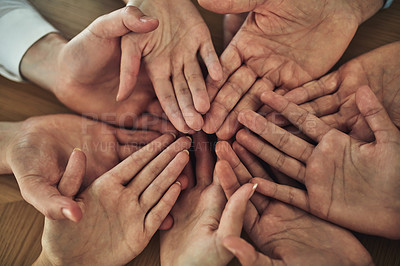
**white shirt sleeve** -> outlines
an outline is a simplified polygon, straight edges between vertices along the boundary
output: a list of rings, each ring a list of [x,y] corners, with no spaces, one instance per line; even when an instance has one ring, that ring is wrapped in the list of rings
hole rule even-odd
[[[52,32],[58,32],[55,28],[42,18],[38,12],[25,0],[0,0],[0,74],[11,80],[18,81],[23,81],[19,70],[21,60],[29,48],[36,42],[46,35]]]

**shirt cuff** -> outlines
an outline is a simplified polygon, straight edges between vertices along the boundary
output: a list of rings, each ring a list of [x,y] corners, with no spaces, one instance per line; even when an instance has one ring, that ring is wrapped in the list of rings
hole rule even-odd
[[[386,0],[382,9],[386,9],[390,7],[392,5],[393,1],[394,0]]]
[[[0,74],[14,81],[24,81],[19,70],[21,60],[30,47],[39,40],[48,34],[54,32],[58,32],[55,28],[46,21],[33,9],[25,8],[27,9],[16,9],[11,11],[0,18],[0,67]]]

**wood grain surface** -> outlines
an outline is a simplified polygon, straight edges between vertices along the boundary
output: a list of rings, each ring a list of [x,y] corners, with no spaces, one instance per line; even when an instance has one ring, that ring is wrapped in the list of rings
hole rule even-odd
[[[1,175],[0,180],[0,265],[30,265],[40,253],[40,240],[43,224],[43,216],[31,206],[24,202],[19,192],[15,178],[11,175]],[[34,85],[27,83],[15,83],[0,77],[0,121],[20,121],[32,116],[60,113],[73,113],[65,107],[50,93]],[[54,25],[68,38],[72,38],[97,17],[123,6],[123,3],[118,0],[30,0],[35,7]],[[391,8],[380,12],[361,26],[345,54],[336,67],[357,56],[385,44],[400,40],[400,2],[396,0]],[[360,240],[370,252],[376,265],[400,265],[400,241],[393,241],[381,238],[356,234]],[[201,12],[210,28],[216,48],[219,53],[223,50],[222,37],[222,16],[210,13],[200,8]],[[142,254],[128,265],[159,265],[159,252],[158,235],[156,235]],[[231,264],[238,265],[237,261]]]

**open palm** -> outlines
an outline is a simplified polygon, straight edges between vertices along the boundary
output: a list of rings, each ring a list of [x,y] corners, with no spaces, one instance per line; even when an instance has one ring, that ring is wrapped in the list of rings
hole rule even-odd
[[[134,33],[124,36],[122,41],[124,57],[133,60],[142,57],[149,76],[153,84],[155,92],[168,118],[179,131],[187,133],[194,130],[200,130],[203,125],[202,115],[209,110],[210,104],[204,80],[197,56],[199,52],[206,65],[211,76],[215,79],[220,79],[222,75],[221,67],[213,45],[208,27],[194,5],[190,0],[144,0],[138,6],[143,12],[159,19],[160,25],[155,31],[141,35]],[[128,61],[122,65],[122,73],[132,76],[130,72],[135,67],[128,67],[132,64]]]
[[[181,191],[182,187],[176,180],[189,160],[189,156],[185,150],[190,147],[191,142],[185,136],[175,141],[171,134],[165,134],[130,156],[112,169],[95,180],[92,185],[80,193],[69,193],[69,197],[77,202],[83,213],[82,219],[77,224],[67,220],[57,221],[46,219],[42,242],[43,246],[43,251],[41,256],[47,258],[52,264],[81,265],[93,264],[112,265],[124,265],[141,253],[160,226],[172,208]],[[68,179],[64,186],[59,186],[60,191],[65,191],[68,186]]]
[[[308,83],[285,94],[285,98],[297,104],[301,104],[302,108],[319,117],[326,123],[331,126],[349,134],[354,137],[361,140],[368,141],[373,140],[373,133],[369,128],[356,106],[355,101],[355,93],[358,88],[363,85],[367,85],[371,87],[378,99],[386,109],[391,119],[396,126],[400,128],[400,86],[398,86],[400,79],[400,62],[399,58],[400,48],[400,41],[377,49],[356,58],[341,66],[338,70],[323,77],[319,80]],[[267,115],[267,119],[274,122],[282,127],[287,124],[287,120],[282,120],[275,112]]]
[[[290,1],[214,1],[200,0],[200,4],[204,7],[220,13],[234,13],[251,11],[244,23],[221,56],[224,75],[220,83],[208,78],[207,87],[210,97],[213,101],[210,110],[205,119],[203,130],[208,133],[216,133],[220,139],[230,139],[238,129],[237,116],[240,110],[247,109],[257,110],[262,104],[259,97],[263,91],[279,88],[284,93],[324,74],[335,64],[347,47],[354,35],[360,21],[352,6],[346,1]]]
[[[292,204],[317,216],[353,230],[393,238],[400,238],[399,221],[400,199],[398,192],[400,185],[399,173],[400,147],[400,132],[392,122],[372,91],[367,87],[360,87],[356,94],[357,107],[374,133],[376,141],[372,142],[365,142],[359,141],[327,125],[322,121],[281,96],[272,93],[266,93],[261,97],[265,103],[284,116],[304,133],[318,144],[315,146],[301,139],[278,127],[261,116],[251,111],[243,111],[239,116],[239,120],[247,127],[270,143],[274,148],[245,130],[240,131],[237,135],[238,142],[272,166],[287,175],[304,184],[307,191],[270,182],[266,194],[279,200]]]
[[[115,128],[102,122],[98,122],[74,115],[55,115],[31,118],[15,126],[12,138],[8,146],[7,157],[10,172],[14,173],[24,199],[49,218],[58,219],[64,219],[61,208],[66,208],[75,213],[76,205],[69,199],[60,195],[57,186],[65,171],[69,157],[74,148],[78,148],[85,152],[88,162],[85,171],[85,177],[82,183],[82,189],[86,188],[98,177],[147,143],[161,135],[157,131],[133,131]]]
[[[262,253],[257,254],[253,247],[238,237],[230,237],[224,240],[224,245],[236,255],[243,265],[340,265],[365,265],[372,264],[371,258],[366,250],[352,234],[344,229],[322,220],[297,208],[274,199],[270,199],[262,195],[266,180],[271,180],[262,165],[258,163],[256,158],[235,141],[233,148],[226,142],[219,142],[217,146],[218,158],[227,162],[224,166],[230,173],[220,177],[220,182],[228,199],[243,184],[247,183],[254,177],[263,177],[257,179],[258,189],[256,195],[263,199],[258,202],[254,201],[248,204],[244,221],[244,227],[250,238]]]

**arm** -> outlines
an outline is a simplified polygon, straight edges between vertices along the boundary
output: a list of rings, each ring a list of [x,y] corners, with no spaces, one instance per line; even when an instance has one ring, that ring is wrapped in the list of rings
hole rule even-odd
[[[42,18],[36,10],[25,0],[0,0],[0,33],[2,37],[0,40],[0,47],[3,47],[0,51],[0,74],[14,81],[23,81],[19,69],[22,58],[30,47],[39,40],[48,34],[54,32],[58,31]]]

